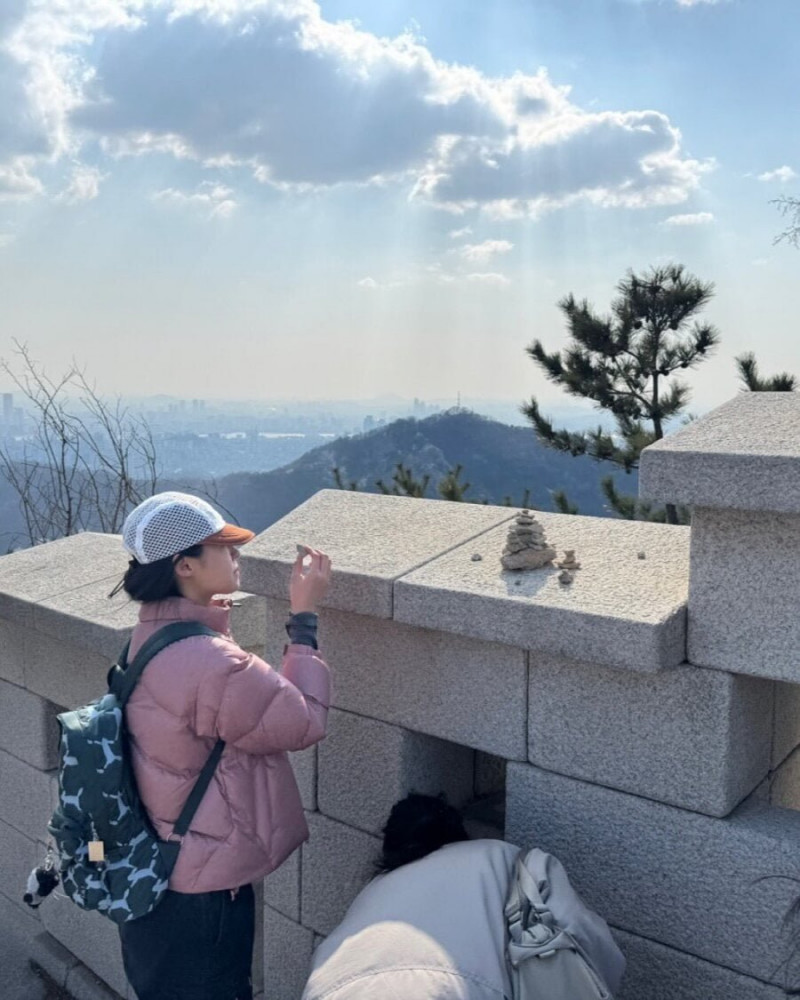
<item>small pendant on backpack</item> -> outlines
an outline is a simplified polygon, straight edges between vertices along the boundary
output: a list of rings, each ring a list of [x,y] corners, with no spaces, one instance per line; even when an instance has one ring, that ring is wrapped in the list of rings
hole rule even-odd
[[[102,841],[90,841],[88,844],[88,860],[91,862],[103,862],[105,859],[104,845]]]

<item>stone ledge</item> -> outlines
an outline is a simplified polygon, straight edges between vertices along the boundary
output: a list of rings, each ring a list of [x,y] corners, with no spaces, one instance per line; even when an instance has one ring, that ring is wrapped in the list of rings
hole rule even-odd
[[[620,668],[652,672],[684,662],[689,572],[689,528],[648,523],[535,512],[549,542],[562,558],[565,549],[574,549],[582,568],[576,571],[572,585],[559,584],[557,567],[524,572],[502,571],[499,561],[508,528],[503,524],[399,579],[395,586],[395,619],[402,622]]]
[[[641,497],[657,501],[697,506],[795,513],[800,513],[800,393],[754,393],[746,392],[643,451],[639,471],[639,492]]]
[[[71,536],[3,556],[0,560],[0,615],[29,627],[30,606],[49,601],[99,581],[109,582],[108,591],[121,578],[128,563],[119,536],[87,532]]]
[[[330,554],[336,572],[324,606],[381,618],[392,618],[393,583],[399,576],[514,516],[509,508],[329,490],[322,490],[270,527],[242,550],[242,585],[250,592],[287,600],[290,574],[297,554],[296,545],[302,542]]]
[[[121,578],[127,566],[127,558],[118,535],[83,533],[0,557],[0,615],[23,627],[27,635],[34,632],[72,646],[85,648],[111,662],[119,655],[138,619],[138,605],[121,592],[111,599],[107,596]],[[232,595],[237,605],[232,611],[232,628],[242,648],[263,649],[264,601],[249,593],[240,592]],[[0,672],[6,679],[30,686],[19,676],[18,652]]]

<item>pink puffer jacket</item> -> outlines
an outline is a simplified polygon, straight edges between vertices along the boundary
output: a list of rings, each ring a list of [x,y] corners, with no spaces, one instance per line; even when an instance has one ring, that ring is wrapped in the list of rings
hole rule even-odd
[[[160,837],[166,838],[218,737],[226,741],[226,748],[182,845],[169,887],[177,892],[194,893],[233,888],[259,879],[276,868],[309,836],[297,787],[286,752],[310,747],[325,736],[331,681],[325,660],[309,646],[288,645],[280,674],[256,656],[241,649],[229,635],[230,601],[201,606],[181,597],[143,605],[132,637],[129,660],[156,630],[174,621],[198,621],[223,634],[224,638],[200,636],[181,640],[156,655],[147,666],[126,707],[134,768],[140,794]]]

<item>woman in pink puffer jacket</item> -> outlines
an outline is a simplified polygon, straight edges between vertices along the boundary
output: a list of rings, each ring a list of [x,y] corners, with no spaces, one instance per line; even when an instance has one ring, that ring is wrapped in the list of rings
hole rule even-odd
[[[126,707],[126,718],[139,793],[160,838],[167,839],[190,791],[218,738],[226,742],[222,756],[182,843],[168,893],[150,914],[120,926],[125,971],[140,1000],[249,1000],[254,927],[254,883],[279,866],[308,836],[299,794],[286,752],[311,746],[324,737],[331,691],[328,667],[316,649],[316,609],[331,579],[329,557],[312,549],[297,557],[290,583],[291,613],[281,674],[237,645],[230,634],[230,600],[218,598],[239,588],[238,546],[252,539],[253,533],[226,523],[211,505],[189,494],[163,493],[141,503],[127,518],[122,537],[132,558],[121,587],[142,606],[129,651],[130,661],[149,637],[168,623],[183,621],[202,622],[220,636],[195,636],[178,641],[157,654],[147,666]]]

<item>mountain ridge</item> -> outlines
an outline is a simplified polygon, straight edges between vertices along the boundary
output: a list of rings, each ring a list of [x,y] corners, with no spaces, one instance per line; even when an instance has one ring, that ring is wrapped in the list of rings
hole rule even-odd
[[[263,473],[231,473],[216,482],[218,500],[242,523],[260,532],[320,489],[336,487],[332,469],[338,468],[345,483],[354,482],[360,491],[379,493],[378,479],[391,486],[393,472],[399,462],[412,470],[416,479],[431,476],[426,496],[437,499],[436,484],[459,464],[463,469],[461,481],[472,484],[464,499],[475,502],[522,504],[524,490],[530,490],[529,506],[553,511],[552,492],[563,489],[584,515],[609,516],[599,480],[611,473],[622,492],[635,493],[639,485],[636,473],[626,474],[613,465],[583,456],[575,457],[549,449],[538,441],[532,428],[508,425],[462,409],[452,410],[424,418],[403,418],[369,432],[335,439],[313,449],[283,467]]]

